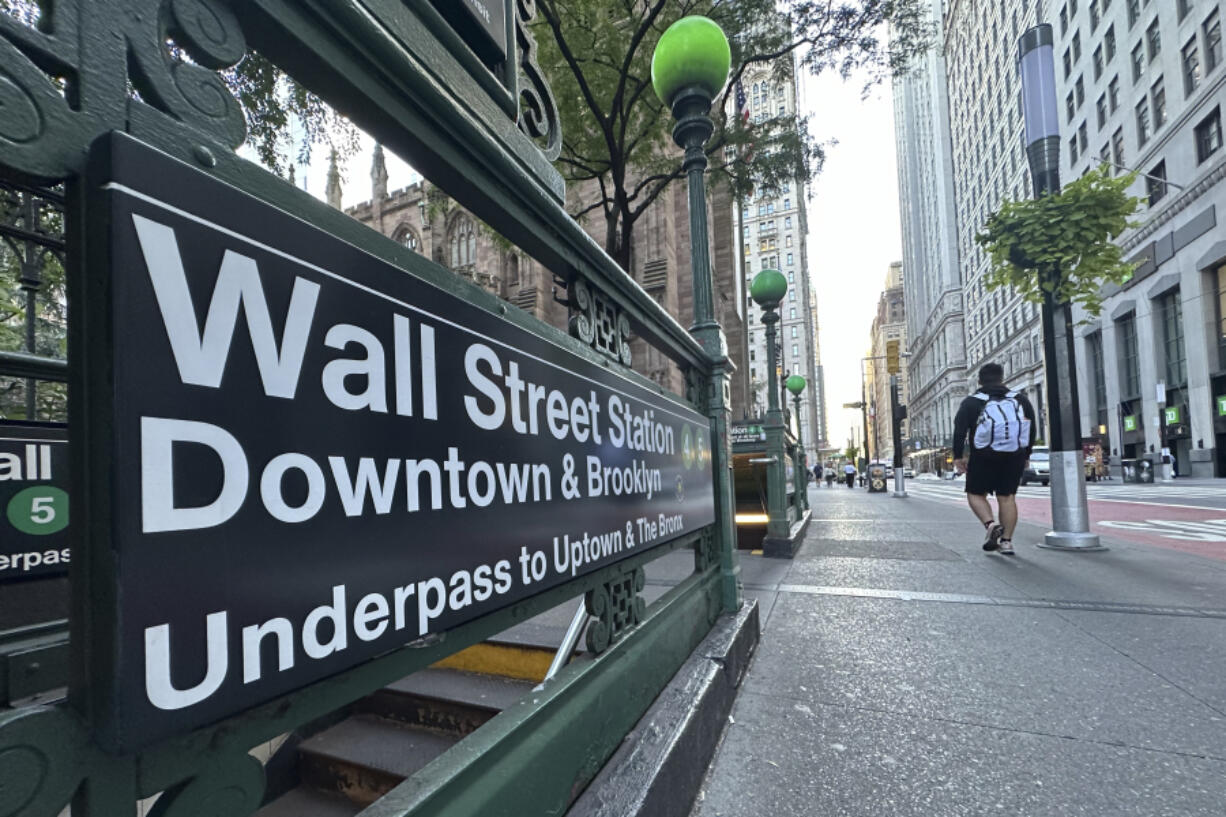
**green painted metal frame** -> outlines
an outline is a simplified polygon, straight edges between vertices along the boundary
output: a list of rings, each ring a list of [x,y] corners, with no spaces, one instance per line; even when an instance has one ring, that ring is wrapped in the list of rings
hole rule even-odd
[[[436,637],[409,646],[249,711],[126,757],[106,753],[90,734],[91,711],[111,693],[94,668],[95,650],[105,649],[112,569],[109,551],[87,544],[107,541],[107,519],[95,514],[78,526],[68,637],[59,621],[0,638],[7,693],[46,690],[63,678],[62,664],[72,654],[67,701],[0,712],[0,814],[53,817],[71,801],[74,817],[135,815],[137,800],[161,793],[152,815],[252,814],[264,799],[263,770],[247,751],[577,595],[608,588],[673,549],[693,547],[696,571],[625,631],[612,633],[610,648],[594,660],[564,670],[541,695],[512,709],[370,810],[371,815],[525,813],[545,802],[558,809],[591,778],[719,615],[740,605],[731,494],[727,375],[730,370],[719,326],[708,318],[688,333],[655,302],[564,212],[561,181],[550,167],[549,89],[531,82],[531,65],[521,59],[516,87],[538,121],[522,130],[486,92],[467,55],[456,55],[412,19],[426,0],[47,0],[37,30],[0,13],[0,79],[7,83],[15,116],[0,124],[0,175],[20,181],[66,183],[71,317],[69,363],[5,355],[0,366],[38,377],[69,380],[74,466],[73,507],[90,507],[92,486],[107,478],[107,463],[96,461],[84,442],[101,433],[86,401],[91,377],[104,381],[106,373],[80,368],[88,323],[109,318],[88,299],[90,244],[81,178],[87,145],[112,129],[125,131],[442,288],[608,367],[617,363],[327,206],[233,153],[245,135],[241,111],[215,72],[235,64],[253,46],[430,176],[446,192],[563,279],[579,278],[614,303],[640,336],[684,367],[690,402],[711,418],[719,522],[707,530],[632,557]],[[690,138],[686,146],[693,219],[705,216],[700,143]],[[530,57],[532,0],[515,0],[517,48]],[[13,670],[36,654],[45,662],[39,682],[14,685]],[[711,287],[705,240],[694,285]],[[166,45],[172,40],[192,61],[178,60]]]

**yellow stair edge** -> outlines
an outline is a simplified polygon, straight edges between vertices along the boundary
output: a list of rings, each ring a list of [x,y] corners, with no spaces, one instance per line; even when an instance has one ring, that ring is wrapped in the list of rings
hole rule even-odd
[[[537,682],[543,681],[553,658],[554,652],[536,647],[494,642],[483,642],[469,647],[434,664],[435,668],[444,668],[513,678]]]

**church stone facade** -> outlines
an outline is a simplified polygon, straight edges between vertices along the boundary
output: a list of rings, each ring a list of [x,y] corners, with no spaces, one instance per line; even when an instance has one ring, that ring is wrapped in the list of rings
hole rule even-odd
[[[552,326],[565,330],[569,320],[565,284],[542,265],[495,236],[472,215],[425,182],[389,192],[382,148],[376,145],[371,172],[372,198],[346,211],[352,217],[447,268]],[[692,276],[687,192],[684,183],[671,184],[636,224],[631,251],[630,275],[687,329],[693,322]],[[717,316],[728,337],[729,353],[736,366],[731,395],[734,416],[741,417],[747,404],[748,374],[745,364],[745,298],[738,289],[740,261],[732,218],[732,200],[727,194],[718,189],[710,191],[708,209]],[[636,338],[631,341],[634,369],[673,393],[684,394],[684,380],[678,367],[662,353]],[[326,194],[328,201],[339,208],[341,197],[339,173],[331,169]],[[571,186],[567,202],[574,207],[597,192],[580,184]],[[590,217],[583,225],[596,242],[604,242],[604,220]]]

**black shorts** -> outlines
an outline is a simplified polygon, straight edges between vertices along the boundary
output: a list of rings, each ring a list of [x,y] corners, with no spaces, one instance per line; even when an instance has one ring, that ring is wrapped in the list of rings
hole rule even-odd
[[[966,494],[1007,496],[1016,494],[1024,469],[1027,457],[1024,452],[998,452],[990,450],[971,450],[967,469],[965,490]]]

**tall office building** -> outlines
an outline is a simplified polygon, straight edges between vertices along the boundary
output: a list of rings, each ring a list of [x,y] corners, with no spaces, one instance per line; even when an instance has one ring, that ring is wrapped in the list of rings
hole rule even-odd
[[[1001,364],[1011,385],[1025,390],[1039,413],[1042,438],[1047,439],[1041,327],[1038,306],[1024,301],[1011,289],[988,290],[984,281],[991,259],[973,240],[1003,199],[1021,199],[1032,194],[1024,148],[1020,85],[1017,67],[1017,44],[1020,33],[1040,21],[1041,0],[946,0],[943,18],[943,39],[947,84],[956,217],[956,244],[963,298],[966,357],[964,389],[974,387],[978,368],[989,360]]]
[[[1217,212],[1226,205],[1226,152],[1223,148],[1222,109],[1226,102],[1221,3],[1216,0],[1058,0],[1052,3],[1063,148],[1061,174],[1067,181],[1104,162],[1142,172],[1132,192],[1145,198],[1138,226],[1118,238],[1126,257],[1140,265],[1123,287],[1108,286],[1102,314],[1077,329],[1083,434],[1097,436],[1116,459],[1156,455],[1165,437],[1181,475],[1226,476],[1226,246]],[[1165,409],[1158,411],[1158,384],[1165,386]]]
[[[762,186],[735,208],[734,221],[739,223],[739,233],[744,251],[744,274],[747,285],[761,269],[778,269],[788,278],[788,292],[780,308],[778,331],[780,358],[778,365],[783,376],[801,374],[808,384],[801,403],[800,427],[809,462],[815,462],[825,436],[819,407],[816,310],[809,305],[815,302],[808,271],[805,179],[797,179],[774,190]],[[742,75],[742,84],[751,127],[779,117],[794,118],[797,109],[798,87],[794,62],[781,65],[754,65]],[[768,404],[767,386],[768,368],[765,335],[758,307],[751,304],[748,341],[750,393],[749,414],[762,417]]]
[[[816,293],[811,291],[809,307],[811,324],[813,328],[813,350],[816,398],[815,402],[817,434],[816,444],[820,448],[829,448],[829,443],[825,397],[824,369],[821,360],[820,337]]]
[[[909,453],[928,453],[947,446],[952,436],[953,418],[966,391],[966,366],[962,288],[959,270],[958,239],[945,60],[941,50],[933,48],[910,72],[894,80],[894,117],[897,151],[902,235],[907,348],[906,368],[909,382],[908,419],[909,438],[915,443]],[[944,0],[931,0],[933,26],[940,26]]]
[[[908,340],[904,296],[904,270],[901,261],[889,265],[871,329],[871,342],[869,359],[866,363],[866,391],[869,402],[869,446],[873,459],[892,463],[894,454],[892,400],[890,387],[891,377],[885,359],[888,341],[898,341],[900,352],[906,349]],[[908,403],[908,380],[905,367],[898,375],[900,405]]]

